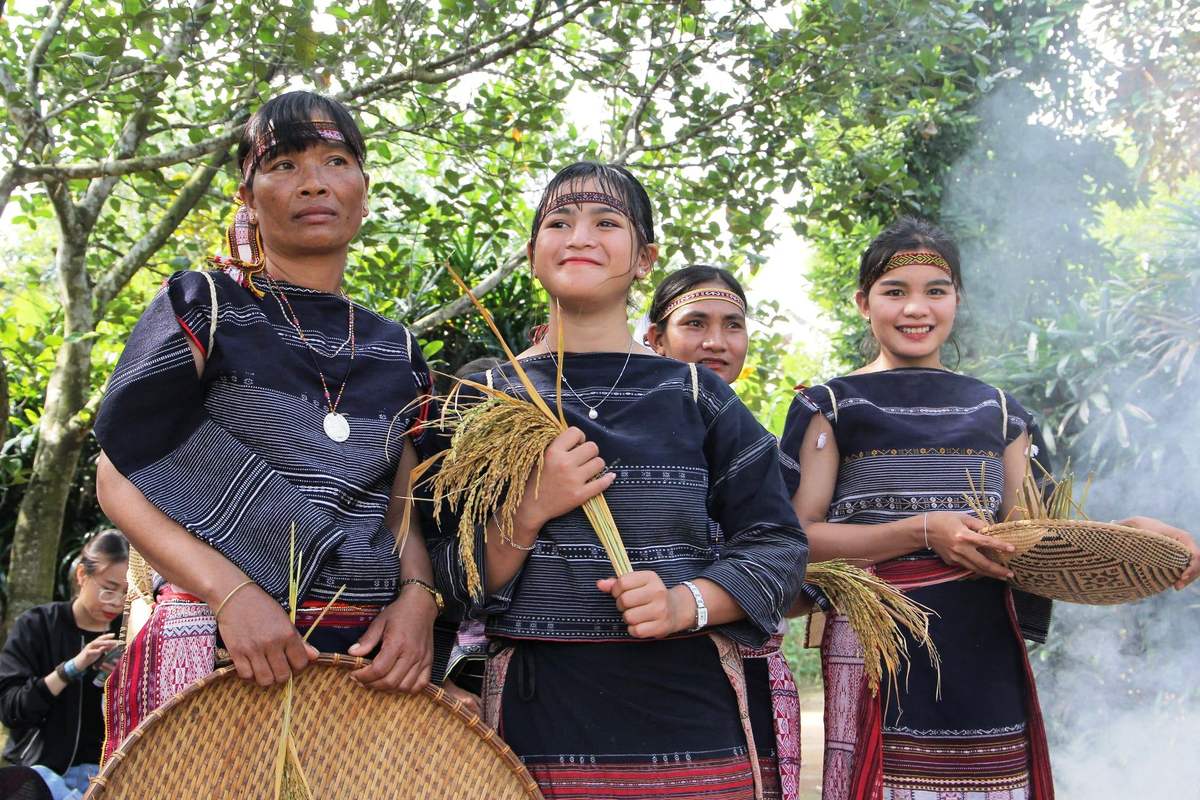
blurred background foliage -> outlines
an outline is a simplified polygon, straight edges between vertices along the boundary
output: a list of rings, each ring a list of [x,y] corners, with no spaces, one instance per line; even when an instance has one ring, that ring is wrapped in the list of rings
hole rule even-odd
[[[753,288],[775,244],[799,237],[813,257],[795,264],[795,297],[772,296],[755,304],[751,359],[737,390],[770,429],[780,431],[794,385],[815,383],[860,364],[863,329],[851,302],[861,250],[899,213],[931,217],[959,237],[966,271],[966,300],[948,365],[1005,387],[1038,414],[1057,461],[1096,474],[1093,515],[1108,518],[1139,511],[1186,523],[1196,519],[1200,377],[1200,121],[1200,11],[1196,4],[1133,0],[753,2],[378,2],[379,0],[11,2],[0,20],[0,192],[5,240],[0,256],[0,368],[5,374],[0,457],[0,589],[12,613],[65,590],[63,569],[85,532],[103,523],[94,499],[90,415],[129,330],[164,277],[218,250],[237,179],[228,162],[238,127],[257,103],[286,88],[307,87],[335,94],[356,111],[370,140],[371,213],[353,252],[346,288],[356,300],[413,326],[433,367],[445,371],[497,349],[486,330],[462,305],[443,268],[451,264],[482,290],[514,345],[546,314],[522,252],[539,189],[556,168],[581,157],[623,161],[642,178],[655,203],[663,258],[654,276],[695,261],[727,265]],[[1054,693],[1055,675],[1126,697],[1146,697],[1133,670],[1114,676],[1082,649],[1095,618],[1060,609],[1054,643],[1038,652],[1038,675]],[[1192,592],[1120,610],[1122,650],[1137,656],[1164,645],[1151,620],[1197,606]],[[1082,723],[1080,704],[1063,701],[1051,719],[1062,729]],[[790,647],[803,675],[816,679],[812,657]],[[650,285],[633,298],[644,309]]]

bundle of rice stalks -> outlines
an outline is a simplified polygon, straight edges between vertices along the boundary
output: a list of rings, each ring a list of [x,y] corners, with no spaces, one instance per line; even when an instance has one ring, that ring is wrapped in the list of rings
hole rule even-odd
[[[837,611],[847,617],[863,648],[865,676],[872,694],[877,695],[884,672],[888,673],[891,686],[896,689],[900,664],[910,659],[907,642],[902,630],[907,630],[916,642],[927,650],[931,665],[940,673],[940,657],[929,635],[930,610],[914,602],[898,589],[872,573],[839,559],[808,564],[805,580],[823,591]]]
[[[484,529],[493,517],[502,540],[511,545],[516,511],[522,499],[527,482],[532,475],[535,492],[539,490],[546,447],[567,428],[561,402],[563,353],[562,326],[558,324],[556,412],[545,402],[495,324],[494,319],[453,269],[447,266],[448,273],[470,299],[499,342],[527,394],[528,401],[479,383],[460,378],[444,404],[440,416],[427,424],[452,434],[449,449],[415,467],[411,478],[414,487],[440,459],[440,469],[427,481],[435,506],[435,516],[440,523],[444,505],[458,515],[459,552],[472,595],[482,596],[482,581],[474,562],[476,529]],[[617,577],[633,571],[612,514],[602,494],[586,502],[582,508],[603,545]],[[483,400],[465,399],[461,393],[467,386],[483,395]],[[402,529],[408,530],[407,518]]]
[[[985,551],[990,558],[1006,565],[1014,574],[1008,581],[1019,589],[1054,600],[1097,605],[1129,602],[1161,592],[1176,583],[1190,562],[1190,551],[1183,544],[1158,533],[1127,526],[1089,520],[1082,510],[1090,487],[1090,477],[1078,502],[1073,495],[1075,482],[1068,462],[1062,480],[1057,480],[1034,461],[1029,460],[1016,503],[1005,521],[997,523],[985,505],[982,480],[977,488],[971,479],[971,492],[963,495],[977,515],[989,524],[979,532],[1013,544],[1014,552]],[[1041,479],[1034,476],[1035,468],[1043,474]]]

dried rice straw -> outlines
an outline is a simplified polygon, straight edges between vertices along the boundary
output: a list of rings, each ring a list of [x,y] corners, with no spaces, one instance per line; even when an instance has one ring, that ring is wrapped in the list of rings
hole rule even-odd
[[[556,412],[542,398],[494,322],[493,317],[456,272],[447,265],[448,273],[471,301],[497,339],[528,396],[528,401],[468,379],[460,379],[450,392],[438,418],[426,424],[452,434],[450,448],[413,468],[411,482],[414,487],[440,461],[440,469],[428,481],[435,504],[435,518],[440,522],[444,504],[459,514],[458,531],[460,558],[467,576],[468,589],[476,598],[483,595],[482,581],[475,564],[476,531],[494,519],[502,541],[512,544],[516,512],[529,479],[532,475],[535,495],[540,489],[545,449],[568,427],[562,410],[562,381],[563,347],[561,318],[558,326],[556,392]],[[633,571],[617,526],[602,494],[585,502],[583,510],[601,542],[618,577]],[[482,393],[484,400],[462,402],[461,392],[465,386]],[[411,505],[407,507],[402,528],[407,532]]]
[[[314,800],[314,795],[301,766],[295,741],[291,731],[292,711],[294,695],[294,677],[290,677],[284,688],[282,710],[282,721],[279,746],[275,761],[274,800]],[[298,604],[298,593],[302,567],[302,554],[296,553],[295,526],[293,521],[290,532],[289,569],[289,616],[295,626]],[[343,584],[320,612],[303,637],[305,642],[345,589]]]
[[[1032,457],[1028,457],[1024,474],[1018,490],[1017,502],[1005,517],[1006,523],[1015,517],[1030,520],[1065,520],[1070,519],[1089,520],[1083,510],[1092,482],[1092,475],[1088,476],[1079,503],[1074,500],[1075,479],[1069,459],[1064,467],[1062,479],[1057,479]],[[990,526],[996,524],[995,516],[987,505],[984,466],[981,461],[978,487],[971,473],[967,470],[967,478],[970,489],[963,497],[977,517]],[[1034,466],[1043,473],[1040,479],[1034,475]]]
[[[929,632],[929,621],[932,611],[912,600],[899,589],[870,572],[841,559],[810,563],[805,575],[806,581],[815,585],[827,596],[837,612],[846,616],[863,649],[864,673],[872,695],[877,695],[885,670],[894,691],[898,688],[899,666],[910,659],[904,629],[928,652],[931,665],[938,674],[938,693],[940,697],[940,658]]]
[[[274,800],[312,800],[312,793],[299,761],[291,729],[292,707],[294,691],[294,680],[290,676],[284,688],[281,731],[275,766]],[[289,614],[292,624],[295,624],[299,584],[302,565],[302,555],[296,554],[295,525],[293,521],[290,534],[289,567]]]

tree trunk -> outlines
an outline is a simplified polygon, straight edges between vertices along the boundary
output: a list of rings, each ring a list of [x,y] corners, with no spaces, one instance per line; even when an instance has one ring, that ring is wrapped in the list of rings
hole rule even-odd
[[[86,236],[70,237],[63,234],[56,262],[64,284],[65,332],[48,385],[30,480],[25,489],[14,530],[8,577],[4,630],[9,630],[15,618],[28,609],[51,600],[64,511],[74,479],[82,446],[88,427],[77,422],[76,416],[85,406],[89,392],[92,340],[80,335],[93,329],[91,308],[86,292],[80,300],[77,286],[67,286],[71,276],[81,276],[85,282],[84,261],[87,243]]]
[[[7,440],[8,420],[11,413],[10,404],[10,395],[8,389],[8,379],[7,366],[2,351],[0,351],[0,451]],[[0,206],[0,215],[3,210]]]

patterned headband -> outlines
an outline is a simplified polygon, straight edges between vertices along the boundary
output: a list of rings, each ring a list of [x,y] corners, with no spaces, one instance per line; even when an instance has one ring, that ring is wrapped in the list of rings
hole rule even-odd
[[[538,216],[535,230],[539,228],[543,220],[552,212],[567,205],[581,205],[585,203],[597,203],[609,206],[627,218],[642,235],[645,240],[649,241],[649,234],[635,218],[625,203],[617,197],[604,192],[578,191],[558,195],[548,202]]]
[[[894,254],[885,264],[880,273],[881,275],[897,268],[916,264],[932,266],[944,271],[948,275],[953,276],[951,266],[940,254],[930,251],[918,251],[916,252],[906,252]]]
[[[673,312],[687,305],[707,300],[718,300],[734,305],[744,315],[746,311],[745,303],[736,293],[726,290],[709,288],[690,291],[680,295],[668,304],[656,323],[661,323],[668,319]]]
[[[243,181],[248,183],[264,155],[278,144],[273,127],[262,132],[242,165]],[[335,122],[328,120],[312,120],[310,123],[321,139],[346,144],[346,137]]]
[[[262,255],[261,240],[257,224],[251,220],[249,209],[242,204],[238,209],[226,232],[226,240],[229,256],[215,255],[208,257],[208,262],[220,268],[237,282],[261,298],[264,293],[253,283],[252,276],[262,271],[265,266]],[[249,183],[263,156],[278,144],[273,128],[268,128],[258,138],[242,165],[243,182]],[[328,120],[312,120],[311,124],[321,139],[346,144],[346,138],[335,122]]]

